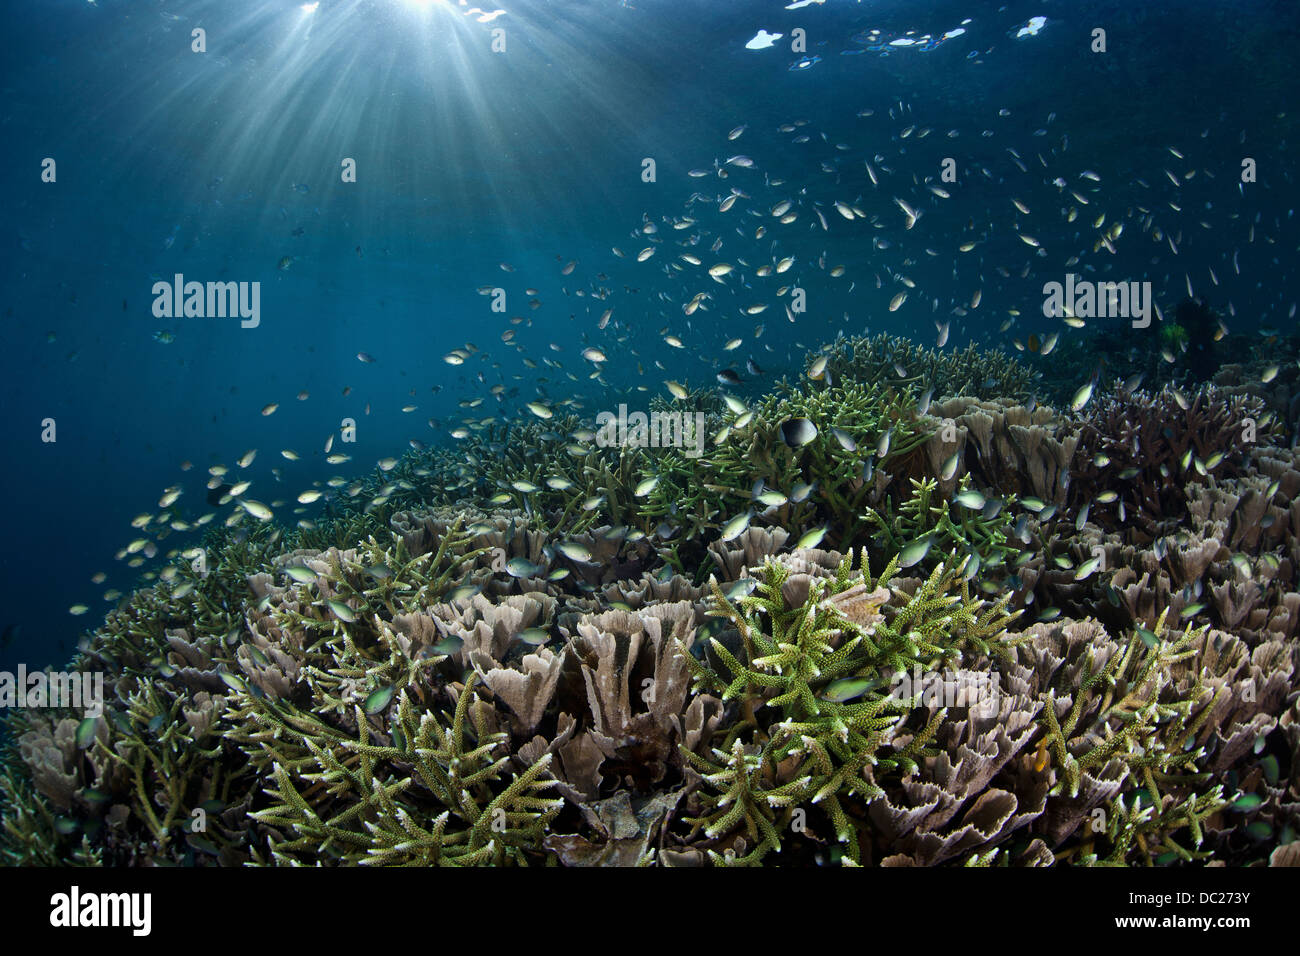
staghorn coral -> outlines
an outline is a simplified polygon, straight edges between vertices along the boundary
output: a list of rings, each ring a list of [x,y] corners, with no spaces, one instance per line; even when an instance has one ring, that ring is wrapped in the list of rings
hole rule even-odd
[[[822,350],[827,357],[826,367],[831,373],[834,381],[852,381],[861,383],[918,384],[917,393],[928,387],[938,396],[968,395],[986,398],[1024,399],[1029,396],[1038,373],[1028,366],[1001,352],[980,349],[972,344],[963,350],[947,352],[917,345],[908,339],[883,333],[873,337],[840,338]]]
[[[861,506],[876,499],[894,467],[904,469],[926,435],[906,397],[888,388],[853,383],[828,388],[783,386],[754,406],[730,413],[707,455],[695,461],[677,449],[666,449],[641,476],[655,481],[639,511],[657,526],[669,521],[681,544],[670,543],[667,559],[678,571],[689,570],[699,556],[686,549],[698,540],[713,541],[721,527],[737,515],[750,511],[755,521],[786,528],[827,525],[834,539],[849,540],[861,529]],[[782,425],[793,420],[808,420],[817,432],[805,443],[793,447],[782,434]]]
[[[918,663],[959,657],[964,649],[1009,653],[1004,628],[1010,619],[1000,603],[987,607],[969,596],[957,571],[942,565],[911,595],[884,586],[897,572],[897,558],[875,579],[867,566],[854,573],[851,557],[845,556],[833,578],[813,579],[803,603],[789,606],[782,590],[791,572],[784,563],[768,561],[758,573],[757,589],[733,605],[715,583],[714,598],[719,612],[736,627],[742,643],[736,654],[715,637],[710,642],[724,672],[686,657],[698,687],[721,692],[722,701],[740,700],[741,716],[709,757],[686,754],[707,788],[718,793],[705,799],[688,840],[701,835],[713,844],[705,848],[713,861],[752,865],[783,846],[780,833],[804,804],[824,811],[848,862],[860,862],[860,825],[850,818],[850,807],[864,807],[882,793],[874,777],[915,766],[935,732],[939,717],[933,715],[907,742],[891,747],[893,733],[911,711],[911,701],[878,692],[892,674]]]
[[[933,479],[912,480],[912,494],[897,506],[887,497],[882,510],[865,509],[868,520],[876,527],[879,546],[888,552],[897,552],[913,542],[923,542],[938,555],[957,553],[967,557],[966,572],[970,578],[980,573],[987,580],[999,568],[1004,568],[1029,555],[1022,549],[1032,538],[1031,515],[1023,513],[1018,517],[1013,508],[1016,503],[1014,496],[1006,501],[988,498],[970,487],[969,476],[964,476],[951,501],[938,495],[938,482]]]
[[[1022,655],[1042,688],[1041,736],[1031,772],[1049,772],[1054,783],[1045,817],[1047,843],[1058,846],[1071,834],[1083,834],[1077,846],[1057,850],[1057,858],[1089,863],[1153,865],[1158,859],[1193,859],[1204,840],[1204,820],[1224,806],[1221,785],[1208,787],[1209,774],[1202,767],[1207,755],[1201,738],[1222,690],[1206,684],[1207,670],[1185,665],[1207,644],[1207,629],[1186,628],[1181,636],[1165,634],[1163,614],[1153,632],[1134,632],[1122,642],[1111,637],[1100,625],[1090,621],[1035,625],[1029,632],[1032,642],[1021,646]],[[1189,850],[1175,835],[1186,828],[1193,846]]]
[[[552,757],[544,755],[523,771],[505,779],[510,757],[501,750],[507,735],[493,730],[490,708],[473,706],[475,676],[459,692],[454,713],[442,719],[427,711],[417,714],[407,693],[401,693],[385,739],[375,739],[360,706],[354,714],[358,737],[297,733],[304,754],[292,749],[289,740],[275,747],[264,734],[257,738],[276,758],[271,766],[274,784],[265,791],[274,803],[251,816],[267,828],[270,854],[277,863],[316,863],[320,857],[363,865],[441,865],[524,864],[537,854],[547,821],[560,810],[559,800],[539,795],[554,782],[544,778]],[[294,722],[268,711],[258,711],[266,721],[294,736]]]

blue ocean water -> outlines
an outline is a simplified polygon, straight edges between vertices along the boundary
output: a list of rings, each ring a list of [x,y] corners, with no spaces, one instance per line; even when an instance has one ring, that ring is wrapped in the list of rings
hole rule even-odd
[[[1192,290],[1226,316],[1234,333],[1295,329],[1297,231],[1293,52],[1300,22],[1294,4],[1281,2],[816,3],[788,10],[782,2],[511,3],[478,8],[449,2],[72,2],[6,5],[0,85],[3,275],[4,595],[0,668],[62,663],[115,602],[193,533],[147,534],[158,557],[130,568],[133,516],[158,513],[165,488],[182,488],[175,518],[189,522],[204,514],[208,469],[259,450],[246,473],[259,500],[286,499],[333,475],[360,476],[415,441],[444,445],[463,416],[517,416],[527,400],[581,398],[590,416],[674,379],[710,386],[718,369],[737,368],[743,393],[802,370],[806,351],[841,334],[891,332],[933,345],[938,321],[951,320],[950,344],[1006,348],[1043,331],[1041,286],[1070,272],[1150,283],[1166,311]],[[261,284],[257,328],[230,317],[156,317],[154,284],[185,279]],[[643,263],[647,222],[665,243],[695,235],[702,263],[743,259],[752,267],[722,283],[680,276],[666,247]],[[752,266],[787,255],[812,304],[792,322]],[[325,463],[324,442],[348,416],[358,422],[348,464]],[[789,197],[804,211],[788,229],[762,211]],[[915,282],[910,304],[888,311],[899,274]],[[1092,340],[1081,335],[1057,347],[1088,365]],[[578,353],[589,345],[608,353],[601,381]],[[708,310],[684,317],[682,304],[700,290],[713,294]],[[506,289],[508,312],[493,313],[480,287]],[[744,194],[732,222],[715,205],[735,188]],[[479,350],[460,367],[443,358],[469,341]],[[1095,244],[1115,222],[1127,227],[1110,251]],[[766,49],[745,48],[760,30],[782,36]],[[896,198],[923,213],[909,230]],[[1095,27],[1106,29],[1107,53],[1090,50]],[[865,213],[850,223],[833,205],[838,200]],[[980,237],[969,255],[955,249],[964,233]],[[959,171],[953,185],[939,178],[949,156]],[[1256,161],[1257,179],[1242,183],[1243,160]],[[356,182],[340,178],[346,159],[356,160]]]

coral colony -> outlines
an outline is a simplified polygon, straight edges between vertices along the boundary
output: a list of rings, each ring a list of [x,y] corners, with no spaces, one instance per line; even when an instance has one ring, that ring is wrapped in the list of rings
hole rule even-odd
[[[709,389],[651,401],[642,415],[688,441],[596,441],[589,423],[567,414],[484,427],[455,449],[418,450],[382,468],[311,526],[288,529],[271,520],[209,530],[200,548],[122,601],[85,643],[72,670],[104,677],[102,713],[26,707],[6,716],[12,742],[0,770],[0,858],[11,864],[311,864],[1048,866],[1296,863],[1300,796],[1300,720],[1294,650],[1300,625],[1300,465],[1287,396],[1295,375],[1230,364],[1197,389],[1059,386],[1054,399],[1029,364],[977,348],[946,354],[882,336],[833,342],[807,357],[807,374],[748,403]]]

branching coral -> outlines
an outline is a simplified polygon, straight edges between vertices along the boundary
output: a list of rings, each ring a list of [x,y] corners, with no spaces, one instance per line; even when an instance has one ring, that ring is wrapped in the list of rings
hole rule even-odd
[[[758,572],[756,591],[733,604],[714,584],[715,611],[734,625],[741,642],[735,653],[716,637],[709,642],[724,674],[689,657],[697,686],[721,692],[723,701],[739,700],[742,718],[732,725],[710,760],[689,753],[688,757],[707,782],[723,791],[693,823],[713,840],[742,822],[754,847],[733,862],[754,863],[782,845],[778,834],[802,803],[823,808],[849,861],[860,860],[858,825],[851,821],[846,801],[860,809],[882,793],[873,778],[912,770],[936,731],[941,714],[932,715],[904,745],[890,745],[894,732],[912,711],[912,701],[882,691],[892,675],[918,664],[928,669],[967,653],[1011,653],[1003,601],[989,606],[969,595],[958,569],[940,565],[912,595],[886,586],[898,569],[896,557],[876,579],[867,566],[854,573],[851,557],[844,558],[834,577],[813,580],[803,603],[791,607],[783,590],[791,574],[783,563],[770,561]],[[734,861],[710,847],[712,858]],[[779,827],[772,813],[783,812]]]
[[[905,397],[890,388],[851,384],[827,388],[782,388],[752,408],[745,408],[731,415],[716,446],[699,462],[672,451],[655,463],[656,484],[641,513],[680,526],[687,540],[700,534],[710,537],[729,520],[749,509],[767,523],[789,528],[827,525],[836,540],[851,542],[863,526],[862,509],[877,499],[893,468],[904,468],[928,435]],[[810,422],[800,440],[792,443],[784,428],[790,422]]]
[[[340,862],[367,865],[445,865],[522,864],[539,859],[546,823],[560,810],[560,801],[539,795],[555,782],[544,777],[552,758],[547,754],[507,781],[510,756],[504,745],[509,735],[492,730],[491,708],[472,706],[476,677],[472,677],[460,693],[449,722],[428,711],[417,712],[408,693],[401,693],[385,737],[376,737],[360,706],[355,709],[356,738],[323,733],[321,728],[301,729],[301,722],[269,705],[258,722],[273,730],[256,738],[273,762],[274,788],[267,788],[272,805],[251,815],[270,829],[269,846],[276,863],[315,863],[321,854]]]
[[[912,494],[897,506],[888,497],[880,510],[869,508],[864,511],[868,520],[876,529],[879,546],[888,552],[898,552],[910,545],[923,544],[927,557],[931,550],[937,555],[960,554],[966,557],[965,572],[969,578],[981,574],[988,581],[992,572],[1029,556],[1023,546],[1031,541],[1030,518],[1027,512],[1015,513],[1015,496],[1007,500],[989,499],[970,486],[969,476],[964,476],[951,500],[938,495],[938,482],[933,479],[912,480]]]
[[[1122,643],[1111,640],[1102,628],[1084,629],[1079,625],[1053,630],[1042,624],[1035,627],[1035,668],[1065,666],[1058,682],[1066,695],[1045,689],[1040,721],[1043,730],[1034,770],[1049,769],[1056,781],[1050,794],[1061,797],[1064,811],[1049,817],[1048,836],[1057,844],[1087,817],[1082,843],[1058,854],[1058,859],[1078,856],[1081,862],[1142,863],[1149,866],[1166,854],[1189,861],[1195,852],[1174,839],[1174,833],[1187,827],[1194,847],[1203,843],[1203,820],[1224,806],[1221,785],[1205,788],[1210,776],[1201,768],[1207,754],[1198,741],[1224,688],[1208,685],[1204,671],[1181,666],[1203,650],[1208,631],[1187,627],[1181,635],[1166,635],[1163,615],[1154,631],[1135,631]],[[1125,802],[1122,791],[1137,788],[1136,797]],[[1107,800],[1111,810],[1094,813]]]
[[[963,350],[946,352],[918,345],[907,339],[882,333],[874,337],[839,338],[822,351],[827,357],[826,367],[836,382],[851,381],[867,384],[911,384],[918,394],[931,387],[935,396],[967,395],[988,398],[1024,399],[1028,397],[1038,374],[1030,367],[1001,352],[980,349],[972,345]]]

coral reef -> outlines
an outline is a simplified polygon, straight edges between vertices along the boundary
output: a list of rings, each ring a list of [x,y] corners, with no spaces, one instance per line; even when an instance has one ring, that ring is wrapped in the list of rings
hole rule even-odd
[[[708,425],[701,456],[679,447],[602,447],[575,416],[481,426],[454,449],[421,450],[337,490],[322,518],[291,528],[239,519],[205,532],[202,567],[187,550],[123,600],[85,640],[71,668],[104,676],[107,700],[101,717],[51,709],[11,712],[0,762],[0,859],[11,865],[775,865],[986,866],[1292,864],[1300,813],[1300,453],[1283,446],[1290,425],[1278,398],[1229,368],[1206,386],[1168,386],[1155,393],[1104,387],[1077,412],[1034,403],[1035,373],[995,352],[940,353],[881,337],[832,342],[821,379],[781,384],[753,402],[710,391],[650,403],[657,412],[700,411]]]

